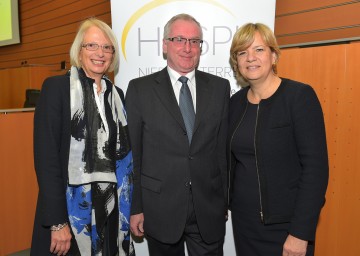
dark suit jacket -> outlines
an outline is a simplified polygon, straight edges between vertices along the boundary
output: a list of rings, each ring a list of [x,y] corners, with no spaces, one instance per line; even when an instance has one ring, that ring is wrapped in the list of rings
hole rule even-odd
[[[227,197],[227,185],[226,140],[230,86],[228,80],[199,71],[195,72],[196,84],[196,115],[193,135],[191,145],[189,145],[183,120],[170,80],[166,67],[160,72],[130,81],[126,96],[126,104],[128,116],[128,122],[134,162],[134,188],[131,214],[144,213],[144,229],[147,234],[164,243],[175,243],[180,239],[183,233],[187,216],[190,182],[192,190],[195,211],[199,228],[205,242],[214,242],[223,238],[225,233],[225,213]]]

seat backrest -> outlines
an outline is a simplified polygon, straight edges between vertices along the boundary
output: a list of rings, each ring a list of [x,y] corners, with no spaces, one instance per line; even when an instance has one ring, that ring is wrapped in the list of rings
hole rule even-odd
[[[37,102],[40,95],[40,90],[36,89],[26,89],[26,99],[24,104],[24,108],[36,107]]]

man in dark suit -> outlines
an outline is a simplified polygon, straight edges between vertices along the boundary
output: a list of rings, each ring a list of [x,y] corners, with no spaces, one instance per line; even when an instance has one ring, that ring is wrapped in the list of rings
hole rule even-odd
[[[184,240],[187,246],[189,255],[223,255],[223,247],[227,209],[227,170],[225,152],[225,146],[228,116],[228,105],[230,94],[230,86],[228,80],[196,70],[200,58],[202,42],[202,30],[200,25],[191,15],[179,14],[170,19],[164,29],[163,52],[167,59],[167,67],[156,73],[130,81],[126,97],[128,120],[134,163],[134,186],[130,225],[134,235],[141,236],[145,233],[148,243],[150,255],[155,256],[184,255]]]

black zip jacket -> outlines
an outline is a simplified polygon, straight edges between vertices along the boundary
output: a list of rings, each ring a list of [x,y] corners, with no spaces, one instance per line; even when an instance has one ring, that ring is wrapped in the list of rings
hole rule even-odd
[[[282,82],[277,90],[271,97],[263,100],[259,103],[255,136],[255,148],[260,191],[260,199],[261,217],[264,224],[269,224],[290,222],[289,234],[301,239],[311,241],[315,240],[315,233],[320,211],[325,202],[325,195],[328,182],[328,160],[324,119],[320,103],[314,90],[308,85],[291,80],[282,78]],[[229,114],[228,157],[230,173],[229,205],[231,210],[231,204],[232,188],[237,185],[233,183],[234,169],[236,162],[231,150],[231,145],[233,136],[239,126],[246,111],[248,102],[247,97],[248,87],[239,91],[231,97]]]

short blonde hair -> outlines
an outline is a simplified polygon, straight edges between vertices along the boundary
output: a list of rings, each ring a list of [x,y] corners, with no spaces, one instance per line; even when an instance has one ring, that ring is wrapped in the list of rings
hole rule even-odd
[[[85,34],[90,27],[96,27],[100,29],[109,40],[115,49],[113,56],[112,61],[107,71],[110,72],[114,71],[116,75],[119,68],[119,49],[116,37],[111,28],[104,22],[96,18],[92,17],[87,19],[81,23],[77,33],[70,49],[70,64],[79,68],[83,66],[82,65],[80,59],[80,53],[82,49],[83,42]]]
[[[230,50],[230,63],[235,74],[237,80],[240,85],[243,86],[248,84],[246,79],[242,76],[238,69],[237,56],[237,52],[243,51],[249,47],[254,41],[255,37],[255,33],[258,32],[262,38],[265,43],[276,56],[276,60],[272,67],[274,73],[277,74],[277,63],[280,56],[280,49],[277,43],[276,37],[270,28],[264,24],[260,23],[247,23],[239,28],[236,32],[233,37],[232,44]]]

